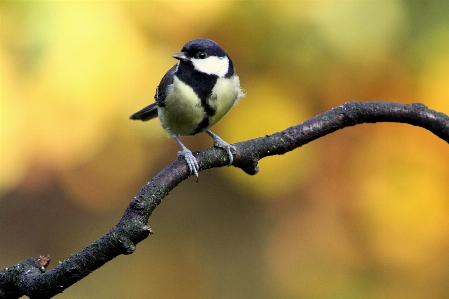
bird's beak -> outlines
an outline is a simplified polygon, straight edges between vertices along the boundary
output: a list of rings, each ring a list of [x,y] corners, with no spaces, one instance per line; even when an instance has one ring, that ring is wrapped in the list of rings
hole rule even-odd
[[[188,56],[186,52],[179,52],[172,55],[172,57],[174,57],[176,59],[183,61],[190,61],[190,57]]]

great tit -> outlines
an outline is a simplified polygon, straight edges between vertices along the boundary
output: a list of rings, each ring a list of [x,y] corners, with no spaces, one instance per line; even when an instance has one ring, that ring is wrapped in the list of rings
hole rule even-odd
[[[166,132],[181,146],[182,150],[178,152],[178,157],[183,157],[187,163],[190,173],[198,177],[199,166],[197,161],[190,150],[185,147],[178,136],[191,136],[204,131],[214,139],[214,146],[225,149],[229,157],[229,165],[233,163],[233,154],[236,150],[235,146],[228,144],[208,129],[219,121],[244,94],[240,86],[239,78],[235,73],[233,64],[230,58],[222,48],[212,40],[204,39],[196,39],[188,42],[184,45],[181,51],[172,56],[180,61],[165,74],[156,90],[154,103],[131,115],[129,119],[146,121],[158,117],[161,125]]]

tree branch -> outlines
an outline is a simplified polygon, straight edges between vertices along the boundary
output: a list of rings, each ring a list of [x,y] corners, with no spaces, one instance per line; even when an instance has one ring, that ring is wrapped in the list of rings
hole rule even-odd
[[[44,272],[50,260],[49,255],[27,259],[13,266],[0,271],[0,298],[18,298],[24,295],[34,298],[50,298],[66,289],[106,263],[119,255],[133,253],[137,244],[153,233],[147,225],[148,220],[154,210],[169,192],[189,176],[187,166],[182,159],[178,159],[163,170],[144,186],[132,200],[117,225],[106,234],[85,248],[80,252],[70,257],[48,272]],[[346,127],[364,123],[389,122],[405,123],[421,127],[430,131],[440,138],[449,143],[449,116],[429,109],[422,104],[404,104],[381,102],[348,102],[298,125],[272,135],[235,144],[238,150],[234,157],[234,166],[240,168],[247,173],[253,175],[258,172],[258,161],[267,156],[284,154],[312,141],[335,131]],[[194,153],[202,170],[217,167],[227,166],[229,159],[223,150],[216,148],[212,148]]]

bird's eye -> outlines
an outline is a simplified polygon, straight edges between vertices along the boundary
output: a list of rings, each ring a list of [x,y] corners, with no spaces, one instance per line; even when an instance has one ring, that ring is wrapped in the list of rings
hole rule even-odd
[[[197,55],[197,57],[201,59],[205,59],[207,56],[208,55],[204,52],[199,52]]]

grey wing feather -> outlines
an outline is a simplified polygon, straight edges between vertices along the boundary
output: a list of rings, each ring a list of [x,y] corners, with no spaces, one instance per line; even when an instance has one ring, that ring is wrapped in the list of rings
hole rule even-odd
[[[174,75],[177,70],[179,64],[175,64],[164,76],[161,80],[159,85],[156,90],[156,93],[154,97],[156,101],[157,105],[162,107],[165,106],[166,92],[168,86],[172,84],[173,84],[174,79]]]
[[[147,121],[154,118],[158,117],[158,113],[157,109],[159,105],[161,107],[165,106],[166,92],[167,87],[172,84],[174,79],[173,77],[177,69],[177,63],[167,72],[161,80],[159,85],[156,90],[155,98],[156,102],[150,105],[145,107],[139,111],[131,115],[129,119]]]

